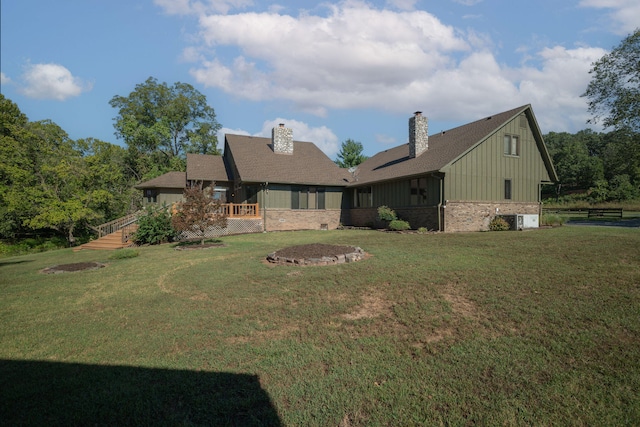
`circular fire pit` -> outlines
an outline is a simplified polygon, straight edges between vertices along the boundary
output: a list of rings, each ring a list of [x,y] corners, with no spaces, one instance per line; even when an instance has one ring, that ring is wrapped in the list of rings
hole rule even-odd
[[[308,244],[285,248],[267,255],[267,260],[271,263],[286,265],[310,266],[317,265],[332,265],[359,261],[364,258],[365,253],[360,247],[322,244]]]

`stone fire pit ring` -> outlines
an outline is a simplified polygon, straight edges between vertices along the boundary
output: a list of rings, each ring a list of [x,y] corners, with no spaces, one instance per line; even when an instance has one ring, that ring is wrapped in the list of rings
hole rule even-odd
[[[287,248],[268,254],[266,258],[268,262],[276,264],[294,266],[324,266],[355,262],[362,260],[366,254],[360,247],[314,244],[316,245],[304,245]]]

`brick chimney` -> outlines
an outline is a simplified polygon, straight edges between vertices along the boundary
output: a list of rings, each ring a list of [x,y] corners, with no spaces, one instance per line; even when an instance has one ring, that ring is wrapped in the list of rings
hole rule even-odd
[[[280,154],[293,154],[293,130],[290,128],[286,128],[284,124],[279,124],[279,126],[272,129],[272,144],[274,152]]]
[[[418,111],[409,119],[409,157],[413,158],[417,157],[428,149],[428,121],[427,117],[422,115],[422,112]]]

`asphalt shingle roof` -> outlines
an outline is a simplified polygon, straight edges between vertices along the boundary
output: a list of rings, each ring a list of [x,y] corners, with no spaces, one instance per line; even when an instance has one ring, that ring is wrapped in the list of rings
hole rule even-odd
[[[351,182],[352,186],[438,171],[459,157],[477,144],[490,136],[511,119],[529,108],[529,104],[507,111],[484,118],[480,120],[429,136],[427,150],[415,158],[409,158],[409,144],[404,144],[378,153],[359,165],[355,173],[356,181]]]
[[[232,181],[233,179],[229,173],[222,156],[198,154],[187,154],[187,169],[186,176],[188,180],[211,181],[219,182],[224,181]]]
[[[145,182],[139,184],[134,187],[140,189],[165,188],[175,188],[184,189],[186,184],[186,172],[177,172],[169,172]]]
[[[294,147],[293,154],[287,154],[275,153],[272,148],[271,138],[227,134],[225,138],[225,150],[229,149],[233,158],[240,180],[244,182],[263,182],[291,184],[339,186],[345,186],[351,177],[347,170],[339,167],[320,150],[314,143],[294,141]]]

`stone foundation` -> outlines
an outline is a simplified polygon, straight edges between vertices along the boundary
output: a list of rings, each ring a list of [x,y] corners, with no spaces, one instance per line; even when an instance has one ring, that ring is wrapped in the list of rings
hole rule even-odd
[[[489,223],[496,215],[536,214],[540,214],[540,204],[535,202],[482,202],[460,201],[447,201],[446,205],[443,209],[444,231],[451,232],[484,231],[489,230]]]

